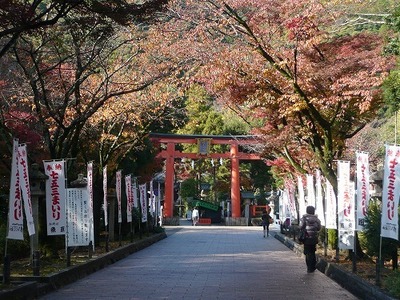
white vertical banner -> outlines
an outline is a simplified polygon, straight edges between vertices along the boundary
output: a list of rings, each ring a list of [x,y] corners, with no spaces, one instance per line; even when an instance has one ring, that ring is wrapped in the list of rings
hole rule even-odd
[[[19,157],[19,161],[18,165],[19,171],[20,184],[22,195],[24,206],[24,210],[26,218],[29,236],[35,235],[35,227],[33,217],[32,204],[30,186],[28,165],[26,144],[21,144],[18,148]]]
[[[151,215],[154,216],[155,210],[155,196],[154,191],[153,182],[151,179],[150,184],[150,199],[149,197],[150,202],[149,204]]]
[[[139,185],[140,201],[142,218],[142,222],[147,222],[147,193],[146,184],[141,184],[143,185]]]
[[[117,200],[118,218],[118,223],[122,223],[122,206],[121,202],[122,188],[121,186],[122,182],[122,175],[121,170],[118,170],[116,173],[116,194]]]
[[[298,194],[299,212],[299,216],[302,217],[305,213],[306,215],[306,208],[304,191],[304,187],[303,183],[302,176],[298,176]]]
[[[107,164],[103,169],[103,201],[104,219],[104,223],[107,228],[108,222],[108,210],[107,191]]]
[[[295,201],[295,186],[292,181],[285,181],[285,189],[287,193],[288,201],[290,216],[290,220],[297,220],[297,213]]]
[[[329,229],[337,229],[337,201],[336,196],[334,192],[333,187],[330,182],[326,179],[326,187],[325,202],[326,212],[325,210],[326,220],[326,228]]]
[[[138,196],[138,189],[137,178],[134,178],[133,183],[133,207],[137,208],[138,209],[139,209],[139,205],[138,201],[139,203]]]
[[[352,185],[350,182],[350,161],[338,161],[338,211],[339,233],[339,249],[349,249],[354,250],[355,209],[354,206],[354,182]]]
[[[161,227],[162,214],[161,213],[161,186],[160,182],[158,182],[157,193],[158,193],[157,202],[157,214],[156,216],[160,218],[160,223],[159,223]],[[223,206],[222,212],[224,212],[224,208]]]
[[[284,189],[280,198],[281,198],[281,208],[282,210],[280,212],[282,216],[282,217],[281,221],[284,222],[288,219],[289,219],[291,223],[292,219],[292,217],[291,216],[289,198],[288,191],[285,189]]]
[[[65,174],[65,161],[63,160],[58,161],[54,160],[52,161],[44,161],[44,171],[48,178],[46,182],[46,208],[47,230],[47,235],[66,235],[66,197]]]
[[[357,171],[356,175],[357,179],[356,185],[357,191],[356,197],[357,201],[357,215],[356,230],[363,230],[364,228],[365,217],[367,216],[367,211],[370,198],[369,183],[370,176],[369,167],[369,157],[368,153],[362,152],[356,152]]]
[[[393,146],[386,145],[386,152],[384,164],[384,173],[382,195],[382,206],[381,229],[381,236],[398,240],[398,204],[400,193],[400,146],[391,145]]]
[[[125,178],[125,187],[127,206],[127,222],[130,223],[132,222],[132,218],[133,202],[132,182],[132,178],[131,175],[126,175]]]
[[[324,226],[326,225],[325,218],[324,207],[323,203],[322,184],[321,173],[319,169],[316,170],[316,176],[315,174],[316,181],[315,185],[316,189],[316,213],[319,218],[321,222],[321,225]]]
[[[307,206],[313,206],[314,208],[316,207],[315,190],[314,181],[314,177],[312,174],[308,174],[306,175],[307,183]]]
[[[88,200],[88,190],[85,188],[67,188],[66,204],[66,208],[68,223],[68,231],[66,235],[66,244],[68,247],[83,246],[88,246],[91,240],[93,241],[90,237],[90,213],[89,215],[90,208],[90,204]]]
[[[89,162],[87,165],[87,190],[89,205],[89,221],[90,219],[89,226],[90,239],[92,242],[93,248],[93,250],[95,245],[94,242],[94,226],[93,207],[94,207],[93,202],[94,201],[93,196],[93,162]]]
[[[23,221],[22,202],[20,185],[19,170],[18,165],[19,161],[18,156],[18,139],[14,139],[13,144],[12,160],[11,171],[10,186],[9,201],[8,226],[8,231],[7,238],[10,239],[20,240],[24,240],[23,233]]]

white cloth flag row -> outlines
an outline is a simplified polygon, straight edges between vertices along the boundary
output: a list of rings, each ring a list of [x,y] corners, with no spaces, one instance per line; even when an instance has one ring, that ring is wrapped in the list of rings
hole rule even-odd
[[[46,219],[47,235],[66,235],[69,227],[72,233],[68,236],[69,246],[78,245],[89,238],[93,241],[94,236],[93,219],[93,162],[87,164],[87,187],[83,193],[79,190],[66,188],[66,165],[65,160],[52,160],[50,161],[43,161],[45,174],[49,177],[46,183]],[[25,214],[28,232],[30,236],[35,234],[35,226],[34,222],[28,169],[27,150],[25,144],[20,145],[17,138],[13,140],[13,147],[10,185],[7,239],[23,240],[23,219]],[[140,205],[137,193],[138,188],[135,181],[132,187],[131,176],[126,176],[126,190],[128,202],[127,213],[128,222],[132,222],[132,207],[140,208],[142,213],[142,222],[146,222],[148,206],[146,184],[140,186]],[[118,222],[122,223],[121,186],[121,171],[116,172],[116,187],[118,207]],[[107,202],[107,167],[103,168],[103,191],[104,195],[103,202],[105,223],[106,227],[108,223]],[[156,205],[152,182],[150,186],[150,198],[151,212],[154,213]],[[77,227],[83,228],[82,222],[88,222],[83,226],[90,231],[84,234]],[[157,208],[160,204],[160,198],[158,197]],[[76,211],[77,206],[82,208]]]
[[[312,206],[316,209],[316,213],[319,217],[322,225],[325,225],[325,220],[323,206],[323,202],[322,185],[320,171],[316,170],[315,181],[314,183],[314,177],[311,173],[306,175],[306,197],[305,194],[303,180],[302,176],[298,176],[298,188],[297,186],[298,192],[299,211],[300,217],[306,213],[306,206]]]
[[[351,209],[357,214],[352,227],[355,226],[355,230],[363,230],[365,218],[367,213],[368,205],[370,199],[369,182],[370,175],[369,168],[369,160],[368,153],[362,152],[356,152],[356,159],[357,164],[356,183],[357,190],[356,199],[356,203],[352,202],[354,197],[349,195],[355,194],[355,186],[353,189],[349,178],[345,180],[340,178],[340,172],[344,173],[343,166],[349,164],[349,162],[341,161],[338,162],[338,189],[340,201],[345,201],[348,206],[351,201]],[[299,201],[300,210],[304,210],[304,207],[311,205],[315,206],[317,214],[321,220],[321,223],[329,229],[337,229],[337,209],[336,205],[337,201],[333,188],[329,181],[325,180],[325,198],[322,192],[322,178],[319,170],[317,170],[315,176],[315,185],[313,176],[308,173],[306,178],[307,184],[307,197],[304,197],[303,185],[302,184],[303,180],[300,175],[298,179]]]
[[[369,160],[368,153],[362,152],[356,152],[356,186],[350,180],[349,174],[350,164],[348,161],[338,161],[338,191],[337,204],[338,210],[336,213],[336,199],[331,185],[326,180],[325,202],[326,224],[326,228],[339,229],[339,249],[353,249],[354,245],[354,230],[364,230],[364,224],[367,213],[370,196],[369,180],[370,180]],[[396,145],[385,145],[385,154],[382,198],[381,231],[381,237],[385,237],[399,240],[398,215],[398,209],[400,193],[400,147]],[[302,178],[299,175],[298,180],[299,201],[300,213],[306,205],[304,194]],[[319,184],[317,178],[316,191],[316,204],[318,212],[319,195],[318,188]],[[312,188],[310,176],[307,176],[307,190]],[[307,195],[311,195],[311,203],[313,193],[308,191]],[[336,223],[336,217],[340,223]]]
[[[160,197],[157,198],[158,204],[155,203],[156,199],[155,198],[153,186],[153,182],[150,180],[150,194],[148,197],[147,188],[147,184],[138,185],[137,181],[133,179],[130,174],[125,176],[125,191],[127,202],[127,222],[130,223],[133,221],[132,216],[132,212],[133,208],[139,209],[141,214],[141,222],[147,222],[148,220],[147,215],[148,217],[149,205],[150,207],[150,212],[154,215],[156,208],[160,206]],[[118,206],[118,222],[122,224],[121,199],[121,171],[118,171],[117,174],[116,186]]]

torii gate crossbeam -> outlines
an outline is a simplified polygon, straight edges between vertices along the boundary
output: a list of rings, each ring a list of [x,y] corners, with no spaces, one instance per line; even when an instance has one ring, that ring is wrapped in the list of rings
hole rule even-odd
[[[161,144],[166,144],[167,148],[159,153],[158,156],[166,160],[165,192],[164,203],[164,213],[165,217],[173,217],[174,193],[173,194],[174,183],[174,163],[176,158],[186,158],[197,159],[206,157],[218,159],[220,158],[227,159],[231,159],[231,190],[232,212],[232,217],[237,218],[241,217],[240,194],[240,183],[239,164],[240,160],[260,160],[260,155],[239,152],[239,145],[244,144],[254,144],[258,143],[253,136],[217,136],[195,135],[186,135],[164,134],[150,133],[149,137],[153,142],[157,142]],[[211,144],[225,144],[230,145],[230,153],[208,153],[204,155],[196,153],[185,153],[175,150],[175,145],[184,143],[193,144],[198,144],[200,139],[208,139]]]

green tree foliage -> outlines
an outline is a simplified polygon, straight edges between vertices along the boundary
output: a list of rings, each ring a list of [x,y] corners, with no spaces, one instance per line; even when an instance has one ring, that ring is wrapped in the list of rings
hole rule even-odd
[[[400,74],[399,65],[397,65],[397,68],[391,71],[388,77],[385,81],[383,86],[385,103],[385,107],[382,108],[381,113],[385,116],[390,116],[396,113],[400,108]],[[388,26],[397,34],[388,38],[388,42],[384,52],[387,54],[393,54],[399,57],[400,55],[400,5],[387,19]]]
[[[224,110],[222,117],[223,117],[223,131],[225,135],[247,135],[250,131],[250,129],[251,125],[247,123],[243,120],[232,110],[228,109],[229,110]]]
[[[177,134],[192,134],[215,135],[223,134],[223,124],[222,115],[215,111],[213,99],[205,90],[205,89],[198,85],[191,86],[186,95],[186,115],[187,121],[184,127],[177,130]]]
[[[280,164],[282,173],[309,172],[318,167],[335,188],[337,183],[333,160],[341,158],[345,147],[345,141],[354,135],[373,119],[381,101],[381,95],[378,89],[392,61],[382,56],[383,38],[375,33],[357,30],[355,35],[340,34],[339,26],[345,24],[346,5],[350,5],[351,1],[257,1],[224,1],[210,0],[207,7],[193,0],[188,11],[182,6],[176,9],[179,24],[191,19],[191,36],[196,46],[196,53],[205,53],[199,58],[206,58],[196,78],[222,103],[233,108],[246,120],[259,120],[260,126],[252,128],[254,133],[262,137],[263,153],[269,160],[284,158],[287,164]]]
[[[386,104],[384,108],[380,111],[384,114],[382,115],[389,117],[395,114],[400,108],[400,70],[392,70],[388,77],[385,81],[383,86],[385,102]]]

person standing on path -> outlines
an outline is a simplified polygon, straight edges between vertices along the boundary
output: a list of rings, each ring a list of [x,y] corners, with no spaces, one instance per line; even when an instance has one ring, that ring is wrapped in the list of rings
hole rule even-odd
[[[304,241],[304,251],[305,259],[307,267],[307,272],[310,273],[314,272],[316,269],[316,256],[315,254],[316,250],[316,246],[318,243],[318,235],[321,228],[321,222],[315,214],[315,208],[312,206],[307,206],[306,210],[306,214],[301,217],[299,227],[307,232]]]
[[[271,216],[270,216],[268,211],[266,210],[264,210],[262,214],[262,218],[263,234],[264,238],[265,238],[265,234],[266,232],[268,237],[269,235],[269,228]]]
[[[196,225],[199,220],[199,212],[197,207],[195,207],[192,212],[192,225],[195,226],[196,226]]]

